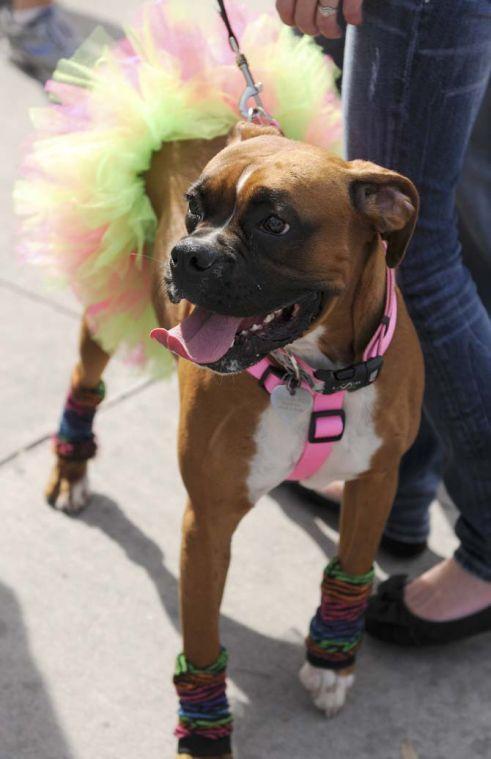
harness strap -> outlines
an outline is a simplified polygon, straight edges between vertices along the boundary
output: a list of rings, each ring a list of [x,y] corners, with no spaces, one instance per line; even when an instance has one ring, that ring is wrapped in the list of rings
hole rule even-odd
[[[367,346],[363,354],[364,361],[383,355],[389,346],[393,336],[397,320],[397,302],[395,273],[394,269],[387,268],[386,273],[386,292],[384,310],[383,316],[375,332]]]
[[[342,438],[345,427],[345,413],[343,407],[345,390],[340,390],[326,394],[313,389],[311,385],[304,380],[299,385],[311,395],[313,399],[307,438],[301,455],[294,469],[287,479],[291,481],[300,481],[308,479],[320,469],[331,453],[334,443]],[[385,353],[391,341],[395,329],[397,317],[397,301],[394,270],[386,268],[386,292],[383,316],[363,355],[363,362],[380,357]],[[277,386],[287,384],[287,371],[275,363],[267,356],[256,364],[248,368],[247,372],[257,379],[261,387],[270,395]],[[299,357],[294,358],[306,375],[310,377],[314,386],[321,372],[316,372]],[[378,369],[374,376],[378,376]],[[370,377],[369,382],[373,381]]]
[[[313,404],[310,419],[308,435],[302,454],[293,471],[287,479],[294,481],[307,479],[319,469],[330,454],[334,443],[342,438],[344,430],[345,418],[343,403],[345,390],[328,395],[313,391],[304,380],[300,386],[309,392],[313,398]],[[269,357],[265,357],[261,361],[247,369],[248,373],[255,377],[270,396],[277,386],[284,385],[285,370],[273,364]],[[302,369],[313,377],[313,370],[297,357],[298,362]]]

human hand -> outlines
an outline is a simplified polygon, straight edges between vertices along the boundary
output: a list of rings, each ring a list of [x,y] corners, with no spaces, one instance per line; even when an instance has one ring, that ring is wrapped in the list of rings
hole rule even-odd
[[[324,14],[319,8],[327,8],[337,11],[340,0],[291,0],[276,0],[276,7],[282,21],[289,26],[296,26],[306,34],[315,36],[320,34],[328,38],[338,38],[343,35],[337,21],[337,12]],[[362,24],[362,10],[363,0],[343,0],[343,14],[347,23],[357,25]]]

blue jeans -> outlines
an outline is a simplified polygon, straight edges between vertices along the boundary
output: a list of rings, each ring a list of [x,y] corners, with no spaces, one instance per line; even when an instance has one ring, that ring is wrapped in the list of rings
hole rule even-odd
[[[421,194],[421,209],[419,223],[405,259],[399,270],[399,282],[423,348],[426,370],[424,420],[415,449],[408,453],[401,467],[401,480],[396,506],[388,526],[389,534],[396,514],[415,509],[419,501],[423,517],[436,488],[442,466],[446,488],[461,513],[455,529],[460,542],[455,557],[466,569],[491,582],[491,322],[463,260],[458,234],[455,193],[471,131],[488,84],[491,70],[491,0],[365,0],[363,26],[348,27],[343,74],[343,97],[346,125],[346,152],[348,159],[363,158],[396,170],[412,179]],[[442,448],[435,444],[435,431]]]
[[[488,312],[491,313],[491,239],[490,231],[491,209],[491,79],[490,79],[470,140],[457,190],[456,198],[459,215],[459,228],[463,247],[464,261],[469,268],[477,285],[478,292]]]
[[[491,83],[490,79],[468,146],[456,196],[459,220],[459,228],[464,262],[468,267],[476,284],[480,296],[489,314],[491,310],[491,249],[489,228],[491,210]],[[437,435],[424,413],[419,434],[413,446],[403,458],[401,463],[398,492],[385,531],[388,536],[404,542],[417,543],[425,541],[430,529],[428,510],[442,479],[444,462],[442,448]]]

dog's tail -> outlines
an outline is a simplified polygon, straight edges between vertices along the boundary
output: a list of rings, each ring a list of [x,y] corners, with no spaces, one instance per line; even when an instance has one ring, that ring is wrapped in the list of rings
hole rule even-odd
[[[150,297],[152,247],[157,227],[157,216],[147,193],[146,174],[155,155],[164,143],[222,139],[238,119],[237,104],[244,86],[219,18],[206,4],[170,0],[145,3],[139,19],[122,41],[112,42],[101,31],[95,32],[70,61],[61,61],[52,81],[46,85],[53,104],[34,112],[35,133],[15,193],[17,211],[24,217],[20,244],[22,255],[48,268],[50,275],[69,283],[84,305],[96,340],[110,354],[123,345],[133,361],[162,362],[166,353],[153,341],[145,337],[156,323]],[[332,147],[340,138],[339,109],[333,81],[334,67],[309,38],[298,38],[274,16],[235,9],[231,18],[256,77],[264,83],[264,105],[278,119],[286,136]],[[163,169],[169,182],[177,175],[186,178],[187,164],[192,175],[196,160],[182,160],[176,175],[174,168],[184,152],[163,151],[169,162]],[[207,18],[195,21],[202,4],[208,8]]]

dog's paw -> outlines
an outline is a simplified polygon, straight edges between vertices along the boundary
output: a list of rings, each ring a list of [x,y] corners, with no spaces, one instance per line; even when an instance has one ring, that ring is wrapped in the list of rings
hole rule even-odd
[[[346,702],[347,694],[354,682],[354,674],[342,674],[337,671],[315,667],[306,661],[299,672],[299,679],[302,684],[311,695],[314,705],[325,713],[327,717],[332,717],[340,711]]]
[[[50,506],[69,515],[74,516],[81,512],[87,506],[90,499],[90,493],[87,474],[87,466],[86,462],[70,462],[70,467],[68,472],[66,461],[61,467],[58,461],[53,470],[45,492],[46,498]]]
[[[88,478],[85,474],[83,478],[74,482],[62,481],[59,495],[56,503],[55,508],[69,515],[76,515],[86,508],[90,499],[90,492]]]

